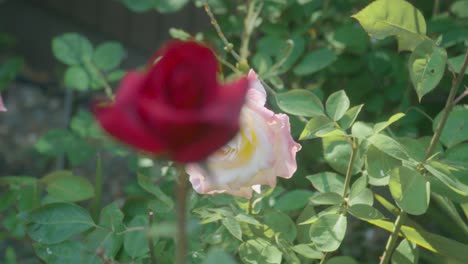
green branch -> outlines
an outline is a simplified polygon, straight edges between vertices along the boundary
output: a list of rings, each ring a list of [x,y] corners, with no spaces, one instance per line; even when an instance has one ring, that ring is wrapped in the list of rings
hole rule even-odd
[[[385,264],[389,263],[390,259],[391,256],[396,245],[396,242],[402,226],[406,214],[404,211],[400,211],[400,212],[395,221],[394,227],[392,232],[388,240],[383,254],[379,263],[380,264]]]

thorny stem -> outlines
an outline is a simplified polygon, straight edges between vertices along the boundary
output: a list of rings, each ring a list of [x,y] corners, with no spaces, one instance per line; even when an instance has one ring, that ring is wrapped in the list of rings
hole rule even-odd
[[[188,187],[187,178],[184,172],[183,167],[179,166],[179,176],[177,180],[176,189],[176,209],[177,221],[176,244],[176,264],[186,264],[188,243],[187,240],[186,221],[187,201]]]
[[[248,56],[249,56],[249,46],[250,38],[252,34],[255,27],[255,22],[257,19],[263,6],[263,0],[257,5],[258,0],[251,0],[248,5],[247,15],[246,16],[244,20],[244,30],[241,37],[241,45],[239,53],[240,53],[240,58],[239,62],[241,62],[246,61]]]
[[[240,57],[234,49],[233,51],[233,44],[228,41],[228,40],[222,31],[213,13],[212,12],[207,0],[203,0],[204,9],[208,16],[209,16],[211,24],[212,24],[216,31],[218,35],[224,44],[227,51],[231,53],[234,58],[238,61],[240,61]]]
[[[154,250],[154,248],[153,237],[149,236],[151,237],[148,237],[148,242],[150,253],[151,264],[156,264],[156,256]],[[154,212],[152,211],[150,211],[148,215],[149,217],[149,228],[150,226],[150,229],[154,222]]]
[[[445,107],[443,111],[443,114],[437,127],[434,135],[431,140],[430,144],[425,154],[425,161],[431,156],[434,149],[439,140],[441,134],[444,128],[445,124],[454,105],[454,100],[458,87],[459,87],[464,76],[464,74],[468,64],[468,49],[467,49],[461,70],[456,79],[453,80],[451,89],[448,97],[446,103]]]
[[[394,227],[392,232],[388,240],[383,254],[380,260],[379,264],[385,264],[389,263],[390,259],[391,256],[396,244],[397,239],[401,229],[402,224],[406,215],[405,211],[400,211],[400,212],[395,221]]]

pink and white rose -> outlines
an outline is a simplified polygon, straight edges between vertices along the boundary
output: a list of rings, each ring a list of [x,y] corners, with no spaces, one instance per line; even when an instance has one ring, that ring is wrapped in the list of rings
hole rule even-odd
[[[205,164],[211,175],[207,175],[206,171],[199,164],[193,163],[187,165],[186,170],[190,177],[190,181],[196,192],[206,194],[223,193],[250,198],[253,190],[260,192],[260,185],[276,186],[276,177],[288,178],[292,177],[297,168],[296,154],[302,147],[291,137],[289,118],[284,114],[276,114],[265,107],[266,99],[266,92],[255,72],[251,70],[248,76],[250,87],[247,93],[247,100],[242,110],[241,117],[241,129],[237,136],[226,145],[208,158]]]

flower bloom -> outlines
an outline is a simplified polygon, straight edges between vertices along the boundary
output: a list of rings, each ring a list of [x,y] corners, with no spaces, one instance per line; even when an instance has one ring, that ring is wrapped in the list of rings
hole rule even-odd
[[[6,112],[7,110],[5,106],[4,105],[3,100],[0,94],[0,112]]]
[[[289,117],[284,114],[276,114],[264,106],[266,101],[266,91],[252,70],[248,76],[251,85],[247,93],[247,101],[241,113],[241,129],[238,135],[226,145],[208,158],[205,164],[207,171],[198,164],[192,163],[185,166],[194,189],[200,193],[227,193],[238,196],[251,197],[253,190],[260,193],[260,185],[268,185],[272,187],[276,186],[276,177],[291,178],[297,167],[295,156],[302,147],[293,140],[290,131]]]
[[[156,55],[161,60],[151,64],[147,70],[143,72],[132,71],[127,73],[121,82],[114,102],[95,104],[94,112],[99,123],[111,136],[139,150],[156,155],[166,155],[177,162],[193,162],[203,160],[231,140],[238,133],[240,126],[240,114],[248,87],[248,79],[244,78],[229,84],[220,85],[217,80],[218,64],[215,56],[210,49],[195,42],[187,42],[177,41],[169,44]]]

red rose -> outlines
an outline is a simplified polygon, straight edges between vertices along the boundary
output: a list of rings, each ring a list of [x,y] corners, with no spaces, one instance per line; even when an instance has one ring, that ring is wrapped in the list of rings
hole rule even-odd
[[[222,85],[217,82],[218,63],[214,54],[210,49],[195,42],[174,42],[166,46],[159,54],[163,57],[145,72],[128,72],[122,81],[116,95],[115,101],[108,106],[96,105],[94,112],[101,126],[111,135],[121,141],[140,150],[154,154],[165,154],[175,161],[184,162],[190,162],[202,160],[230,141],[239,132],[239,118],[241,109],[244,103],[246,92],[249,84],[247,78],[243,78],[235,82]]]

